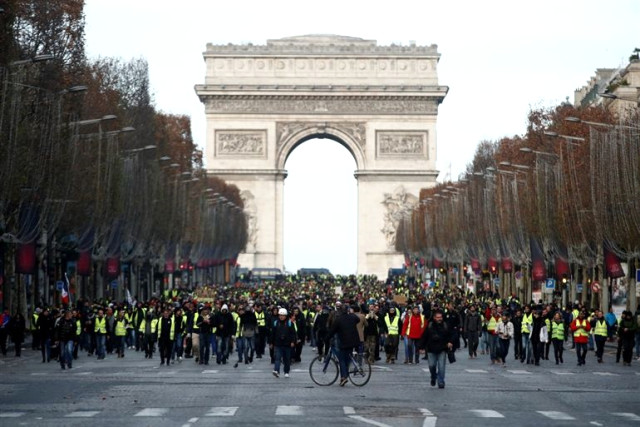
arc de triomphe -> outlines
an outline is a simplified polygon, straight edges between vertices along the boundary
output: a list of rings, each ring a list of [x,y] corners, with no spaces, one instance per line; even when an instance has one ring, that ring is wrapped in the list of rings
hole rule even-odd
[[[286,160],[291,152],[304,141],[314,138],[329,138],[345,146],[355,158],[358,195],[357,269],[359,274],[375,274],[384,278],[388,268],[401,266],[404,256],[395,251],[395,232],[399,219],[417,204],[420,189],[433,186],[438,174],[436,170],[436,127],[438,107],[449,89],[438,84],[437,65],[440,56],[436,46],[378,46],[374,40],[328,35],[313,35],[270,40],[264,45],[208,45],[204,55],[206,66],[205,83],[194,87],[205,107],[207,122],[206,163],[209,173],[238,186],[244,199],[249,225],[249,242],[238,263],[246,267],[283,267],[283,198]],[[316,267],[311,259],[308,266]]]

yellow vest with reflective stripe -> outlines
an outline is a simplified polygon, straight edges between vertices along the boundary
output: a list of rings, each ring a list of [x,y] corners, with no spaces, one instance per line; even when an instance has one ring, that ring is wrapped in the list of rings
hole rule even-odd
[[[588,336],[588,332],[584,329],[577,329],[574,333],[574,337],[587,336]],[[576,326],[581,326],[586,328],[587,322],[586,318],[581,322],[579,318],[578,318],[574,321],[576,322]]]
[[[236,332],[235,336],[238,337],[242,337],[242,332],[241,319],[239,315],[236,315],[235,321],[236,325]]]
[[[105,334],[107,333],[106,328],[106,318],[102,318],[96,317],[95,322],[94,332],[98,333]]]
[[[171,322],[170,331],[170,340],[174,340],[175,332],[175,317],[172,315],[170,318]],[[161,336],[162,332],[162,321],[165,317],[161,317],[161,318],[157,320],[158,336],[159,337]]]
[[[551,338],[554,339],[560,340],[564,340],[564,324],[561,320],[561,322],[557,322],[553,321],[555,322],[551,322],[552,327],[551,332],[552,330],[552,334]]]
[[[595,326],[594,335],[598,335],[606,337],[608,336],[608,330],[607,325],[605,320],[599,321],[601,320],[596,320]]]
[[[265,315],[264,311],[260,312],[255,312],[255,316],[257,320],[257,323],[258,327],[264,327],[266,326],[266,322]]]
[[[80,336],[82,332],[81,322],[78,318],[76,321],[76,336],[78,337]]]
[[[398,325],[399,323],[399,317],[400,316],[396,315],[392,323],[390,320],[388,313],[385,317],[385,321],[389,335],[398,335],[399,333]]]
[[[199,329],[199,325],[198,327],[197,322],[200,316],[198,312],[195,312],[193,317],[193,321],[192,330],[197,332]]]
[[[30,323],[30,328],[32,331],[37,329],[37,323],[39,316],[37,313],[33,313],[32,318],[31,325]]]
[[[406,332],[407,337],[410,333],[411,325],[411,318],[409,318],[408,324]],[[421,326],[422,330],[424,328],[425,320],[425,316],[421,314],[420,313],[421,322]],[[410,316],[412,316],[411,314]]]
[[[521,331],[522,332],[527,334],[531,332],[530,326],[533,322],[533,318],[531,313],[527,314],[529,315],[525,314],[523,316]]]
[[[494,331],[496,330],[498,321],[492,316],[491,316],[488,322],[487,326],[487,330],[490,331]]]
[[[158,320],[159,319],[153,318],[151,321],[151,326],[150,330],[153,335],[156,331]],[[140,324],[139,331],[143,333],[144,333],[146,328],[146,319],[143,318]]]
[[[124,319],[116,319],[115,326],[115,336],[125,336],[126,334],[126,319],[122,318]]]

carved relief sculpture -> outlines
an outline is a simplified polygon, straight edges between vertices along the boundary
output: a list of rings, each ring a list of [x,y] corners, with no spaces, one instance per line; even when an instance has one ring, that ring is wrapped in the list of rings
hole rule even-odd
[[[384,227],[380,230],[385,236],[388,249],[395,251],[396,231],[401,219],[405,216],[410,215],[413,209],[417,206],[418,198],[414,195],[406,192],[404,186],[400,186],[395,189],[393,193],[385,193],[382,203],[386,209],[384,215]]]
[[[377,157],[402,157],[406,156],[413,157],[418,156],[428,160],[427,141],[427,132],[423,131],[418,132],[396,131],[380,131],[376,133]]]
[[[216,138],[216,155],[247,156],[264,156],[266,153],[266,131],[246,131],[224,130],[217,130],[215,134]]]
[[[338,130],[350,136],[354,142],[358,144],[364,153],[366,145],[365,140],[366,130],[364,122],[276,122],[276,132],[277,138],[276,147],[277,151],[287,140],[291,136],[306,129],[316,129],[318,133],[324,133],[326,128],[330,128]]]
[[[240,192],[240,196],[244,204],[244,210],[247,220],[247,232],[248,236],[246,252],[255,252],[256,250],[258,229],[257,222],[257,206],[254,195],[249,190],[244,190]]]

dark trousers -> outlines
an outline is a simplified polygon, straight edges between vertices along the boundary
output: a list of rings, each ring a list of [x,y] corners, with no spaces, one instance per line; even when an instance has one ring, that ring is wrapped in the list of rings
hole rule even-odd
[[[500,344],[500,357],[503,363],[506,363],[506,358],[508,354],[510,343],[510,339],[502,339],[502,338],[499,340]]]
[[[476,356],[477,354],[477,350],[479,342],[479,332],[474,331],[472,332],[468,332],[466,333],[467,345],[470,357],[471,356]]]
[[[631,363],[632,361],[633,353],[633,349],[635,341],[633,336],[629,336],[631,337],[625,337],[621,339],[621,340],[623,347],[622,357],[624,363]]]
[[[557,339],[552,339],[552,342],[554,350],[554,355],[556,363],[561,362],[559,363],[563,363],[563,340]]]
[[[160,338],[158,342],[161,361],[161,363],[164,363],[166,358],[166,363],[168,364],[170,363],[171,351],[174,345],[174,341],[166,338]]]
[[[516,359],[520,359],[522,354],[523,349],[522,344],[522,335],[520,334],[514,334],[514,355]]]
[[[579,366],[580,365],[584,365],[588,348],[587,349],[588,344],[586,343],[575,343],[576,351]]]
[[[543,343],[542,343],[538,340],[533,340],[532,338],[531,342],[531,346],[533,351],[534,363],[539,366],[539,363],[543,349]]]
[[[605,344],[607,339],[607,336],[603,336],[597,335],[593,338],[595,339],[596,349],[596,356],[598,361],[601,362],[603,357]]]
[[[301,339],[300,342],[296,343],[295,350],[295,354],[293,358],[292,357],[293,361],[297,362],[301,362],[301,356],[302,350],[304,343],[304,339]]]
[[[255,339],[255,346],[256,356],[258,357],[262,357],[262,356],[265,352],[266,338],[266,334],[267,334],[266,328],[258,328],[258,330]]]

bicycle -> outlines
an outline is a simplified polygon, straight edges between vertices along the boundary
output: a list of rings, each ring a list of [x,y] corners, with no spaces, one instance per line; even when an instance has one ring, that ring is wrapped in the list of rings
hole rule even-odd
[[[340,374],[339,367],[339,363],[336,349],[332,347],[331,351],[324,358],[321,356],[315,357],[311,362],[309,368],[310,376],[313,382],[320,386],[330,386],[336,382]],[[370,381],[372,370],[369,361],[361,354],[355,351],[350,354],[348,365],[348,379],[354,385],[360,387],[365,385]]]

